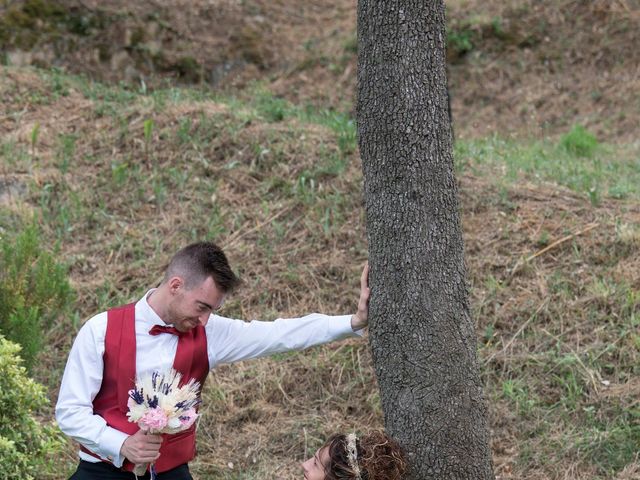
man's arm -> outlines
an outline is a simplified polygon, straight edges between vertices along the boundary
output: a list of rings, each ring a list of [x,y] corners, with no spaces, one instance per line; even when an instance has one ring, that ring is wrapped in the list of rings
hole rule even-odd
[[[108,426],[103,418],[93,413],[93,400],[99,391],[102,383],[103,367],[104,339],[106,328],[106,313],[102,313],[89,320],[80,330],[74,342],[67,361],[56,406],[56,419],[62,431],[94,453],[118,466],[122,465],[125,456],[135,463],[144,463],[149,456],[149,450],[154,448],[155,438],[135,438]],[[160,448],[158,444],[155,454]]]
[[[300,350],[339,339],[356,336],[351,326],[351,315],[332,316],[314,313],[299,318],[277,319],[273,321],[258,321],[254,320],[250,322],[222,317],[216,315],[211,318],[206,326],[208,351],[211,369],[220,363],[230,363],[287,351]]]
[[[367,326],[369,293],[368,282],[368,266],[365,265],[361,278],[361,290],[357,313],[353,315],[332,316],[315,313],[300,318],[280,319],[270,322],[255,321],[247,322],[213,315],[207,325],[208,348],[211,368],[220,363],[227,363],[259,357],[275,353],[302,349],[340,339],[360,335],[361,332],[353,333]]]

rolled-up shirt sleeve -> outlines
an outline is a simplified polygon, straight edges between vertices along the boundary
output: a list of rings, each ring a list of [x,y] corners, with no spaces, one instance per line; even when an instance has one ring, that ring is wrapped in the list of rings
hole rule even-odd
[[[57,423],[63,432],[102,458],[108,460],[118,467],[125,461],[120,454],[121,446],[128,435],[108,426],[105,420],[93,412],[93,400],[101,388],[103,369],[104,336],[106,329],[106,314],[99,314],[88,321],[80,330],[71,349],[65,369],[55,410]]]
[[[254,320],[249,322],[212,315],[207,326],[207,332],[209,355],[211,367],[221,363],[229,363],[292,350],[299,350],[343,338],[359,336],[360,332],[353,332],[351,325],[351,315],[332,316],[317,313],[313,313],[300,318],[278,319],[271,321],[260,321]]]

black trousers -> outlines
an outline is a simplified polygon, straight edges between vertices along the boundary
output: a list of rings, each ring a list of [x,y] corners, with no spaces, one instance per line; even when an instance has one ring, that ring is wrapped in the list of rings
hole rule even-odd
[[[135,475],[131,472],[124,471],[106,462],[100,462],[94,463],[81,460],[76,472],[71,476],[69,480],[135,480]],[[158,480],[193,480],[187,464],[183,464],[171,470],[157,474]],[[149,480],[151,475],[147,472],[144,476],[138,477],[139,480]]]

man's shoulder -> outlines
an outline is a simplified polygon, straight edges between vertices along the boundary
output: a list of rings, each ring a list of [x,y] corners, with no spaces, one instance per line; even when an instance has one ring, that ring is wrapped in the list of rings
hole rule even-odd
[[[215,314],[211,314],[205,328],[208,331],[217,329],[226,324],[232,323],[238,320],[236,320]]]
[[[103,311],[91,317],[83,323],[82,329],[89,329],[94,331],[98,330],[102,330],[106,329],[107,319],[108,318],[107,311]]]
[[[205,329],[207,336],[215,335],[218,337],[228,331],[250,322],[244,320],[225,317],[215,314],[211,314],[207,323]]]
[[[130,308],[135,308],[136,302],[128,304],[115,306],[96,314],[85,321],[83,326],[87,326],[93,329],[95,328],[102,329],[106,328],[109,312],[110,311],[118,311]]]

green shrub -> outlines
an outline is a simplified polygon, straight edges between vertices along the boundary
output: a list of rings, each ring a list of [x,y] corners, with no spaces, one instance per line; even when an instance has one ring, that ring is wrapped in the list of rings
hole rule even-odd
[[[0,336],[0,406],[0,478],[8,480],[21,479],[26,480],[43,477],[53,469],[52,460],[62,451],[63,443],[61,432],[51,424],[41,424],[33,415],[48,404],[44,387],[28,377],[19,357],[20,346]]]
[[[571,130],[571,131],[561,137],[560,142],[560,146],[573,155],[580,157],[592,157],[595,151],[598,146],[598,142],[595,136],[589,132],[581,125],[575,125]]]
[[[22,346],[23,356],[26,366],[29,370],[42,346],[43,333],[61,313],[66,311],[72,297],[72,291],[67,279],[65,267],[57,263],[52,255],[41,248],[41,243],[37,229],[33,224],[13,238],[5,237],[0,238],[0,333]]]

